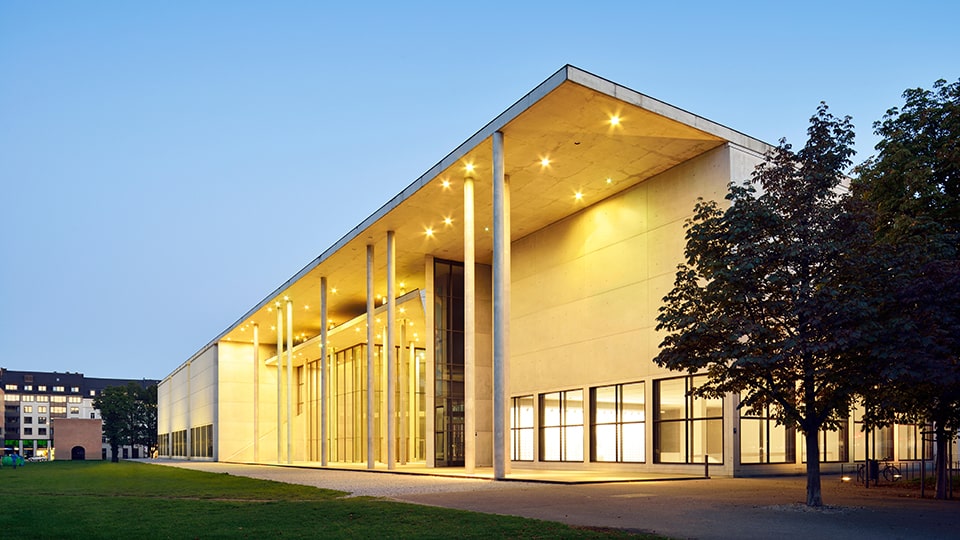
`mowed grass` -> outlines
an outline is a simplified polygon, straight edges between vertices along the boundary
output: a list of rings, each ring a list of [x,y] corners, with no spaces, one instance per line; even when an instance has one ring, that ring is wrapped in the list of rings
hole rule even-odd
[[[136,462],[86,462],[58,461],[30,464],[15,470],[9,467],[0,468],[0,485],[5,496],[0,501],[0,530],[3,538],[133,538],[148,539],[173,538],[590,538],[617,538],[631,536],[621,531],[576,529],[557,523],[406,504],[366,497],[345,498],[342,492]]]

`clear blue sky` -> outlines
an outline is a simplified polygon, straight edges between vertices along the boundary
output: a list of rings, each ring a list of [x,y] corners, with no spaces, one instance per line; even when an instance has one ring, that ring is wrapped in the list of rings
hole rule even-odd
[[[0,351],[0,367],[79,372],[98,377],[161,378],[495,116],[567,62],[773,144],[781,137],[802,146],[808,119],[823,99],[837,115],[852,115],[858,130],[858,161],[867,158],[875,141],[870,124],[899,103],[902,90],[960,76],[960,4],[948,1],[834,2],[414,2],[176,1],[0,1]]]

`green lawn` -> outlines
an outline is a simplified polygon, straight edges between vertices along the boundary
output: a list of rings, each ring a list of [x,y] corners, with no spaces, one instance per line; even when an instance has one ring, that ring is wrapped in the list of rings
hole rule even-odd
[[[134,462],[84,462],[56,461],[30,464],[15,470],[9,467],[0,468],[0,483],[4,497],[0,499],[0,529],[4,538],[122,538],[148,539],[163,538],[402,538],[618,538],[628,536],[618,531],[597,531],[572,528],[556,523],[406,504],[370,498],[342,498],[343,492]]]

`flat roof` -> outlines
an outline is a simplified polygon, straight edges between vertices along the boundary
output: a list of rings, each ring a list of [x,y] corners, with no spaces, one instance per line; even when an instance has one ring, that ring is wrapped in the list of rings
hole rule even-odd
[[[338,326],[366,312],[366,244],[375,245],[375,293],[386,294],[386,232],[395,231],[398,294],[422,288],[425,255],[444,259],[463,260],[463,206],[462,183],[468,165],[472,167],[475,184],[476,262],[490,264],[492,257],[492,133],[504,132],[504,167],[510,179],[511,215],[511,239],[516,240],[719,146],[729,143],[761,155],[772,149],[771,145],[567,64],[496,117],[258,303],[186,361],[194,359],[219,341],[251,342],[251,323],[259,323],[261,343],[275,343],[275,332],[266,330],[277,320],[271,306],[288,296],[298,308],[294,321],[293,335],[311,337],[320,334],[319,299],[320,276],[328,280],[328,319]],[[304,317],[306,306],[315,308]]]

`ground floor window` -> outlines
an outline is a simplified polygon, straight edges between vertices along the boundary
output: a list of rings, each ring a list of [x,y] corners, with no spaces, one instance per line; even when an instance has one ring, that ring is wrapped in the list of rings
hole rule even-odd
[[[187,457],[186,436],[186,430],[181,430],[172,433],[172,449],[171,456],[180,456]]]
[[[598,462],[632,462],[636,463],[645,461],[645,403],[644,382],[591,388],[590,392],[591,402],[591,425],[592,431],[591,460]]]
[[[534,457],[534,397],[530,395],[511,398],[511,424],[510,428],[511,444],[511,460],[518,461],[532,461]]]
[[[540,460],[545,461],[583,461],[583,432],[584,434],[583,393],[582,389],[540,394]]]
[[[213,424],[209,424],[202,426],[191,428],[191,441],[192,447],[191,452],[191,456],[198,457],[213,457]]]
[[[894,430],[892,425],[878,428],[873,428],[865,432],[863,428],[863,416],[865,412],[863,405],[857,405],[853,410],[853,420],[854,424],[853,439],[854,461],[864,461],[865,457],[882,460],[892,460],[894,456]]]
[[[898,454],[898,460],[909,460],[932,459],[934,452],[933,439],[928,435],[925,442],[923,433],[929,427],[921,424],[896,424],[896,431]]]
[[[834,430],[820,430],[819,435],[819,444],[820,460],[822,463],[833,462],[845,462],[849,460],[848,445],[848,435],[849,423],[846,419],[842,420],[838,428]],[[806,462],[806,458],[805,437],[802,440],[802,462]]]
[[[707,376],[689,376],[654,381],[654,462],[659,463],[702,463],[706,461],[719,464],[723,462],[723,433],[722,398],[702,398],[693,396],[692,392],[706,381]]]
[[[770,407],[766,405],[759,415],[747,414],[742,415],[740,421],[740,461],[745,464],[770,463],[796,463],[796,433],[795,428],[777,424],[776,420],[771,417]]]
[[[168,433],[158,434],[158,454],[165,456],[170,456],[170,434]]]

